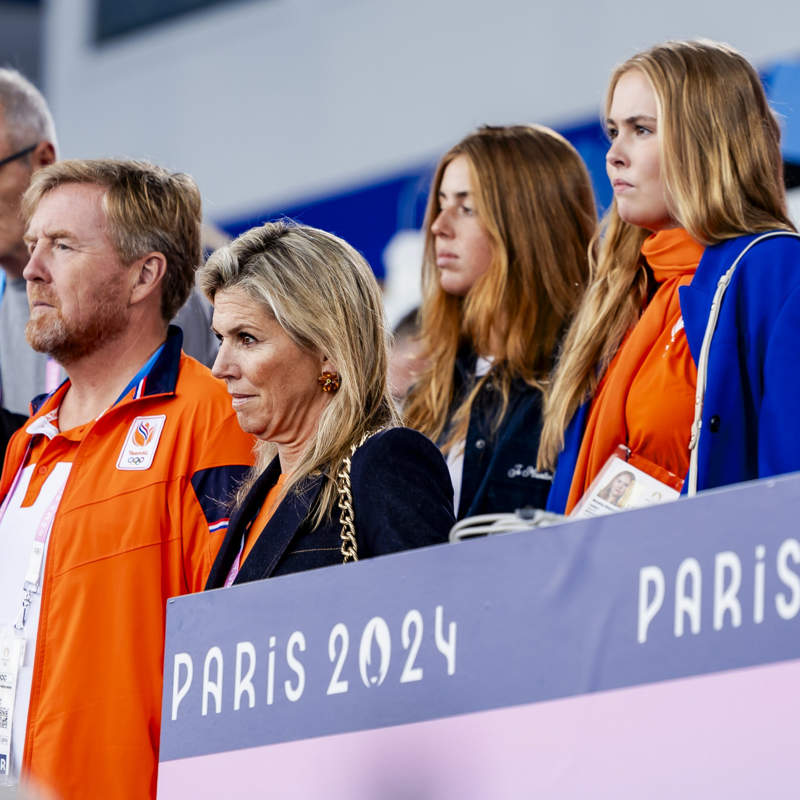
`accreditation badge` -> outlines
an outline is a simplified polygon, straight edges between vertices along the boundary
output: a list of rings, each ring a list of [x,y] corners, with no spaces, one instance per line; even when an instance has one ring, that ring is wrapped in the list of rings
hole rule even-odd
[[[587,518],[671,501],[679,498],[683,479],[643,457],[632,453],[625,445],[620,444],[605,463],[569,516],[573,518]]]
[[[25,641],[11,625],[0,628],[0,785],[18,782],[11,777],[11,738],[14,706],[19,673],[24,657]]]

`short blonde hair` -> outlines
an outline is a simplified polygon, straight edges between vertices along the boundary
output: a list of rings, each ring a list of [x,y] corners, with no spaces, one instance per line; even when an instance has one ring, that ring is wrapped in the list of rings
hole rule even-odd
[[[35,172],[30,185],[23,198],[22,211],[27,224],[42,197],[60,186],[70,184],[91,184],[106,189],[103,204],[108,225],[108,233],[120,259],[127,264],[150,252],[161,252],[167,259],[167,268],[162,287],[161,312],[165,321],[171,320],[188,298],[194,284],[195,271],[200,262],[201,200],[199,189],[191,177],[183,173],[172,173],[148,162],[103,159],[99,160],[67,160],[54,163]]]
[[[342,385],[322,414],[314,438],[286,482],[285,492],[313,473],[323,473],[325,483],[315,518],[317,525],[333,510],[336,499],[335,477],[350,448],[367,432],[398,424],[397,412],[387,386],[387,335],[380,289],[369,265],[359,253],[346,242],[330,233],[282,220],[251,229],[226,246],[214,252],[198,273],[199,285],[212,302],[219,291],[237,288],[270,313],[298,347],[325,355],[339,373]],[[274,447],[266,443],[257,444],[257,465],[239,495],[239,500],[275,455]]]

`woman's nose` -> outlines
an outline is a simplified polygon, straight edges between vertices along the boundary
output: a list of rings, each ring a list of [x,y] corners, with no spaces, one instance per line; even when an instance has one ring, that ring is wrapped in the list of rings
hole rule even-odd
[[[223,380],[232,376],[233,365],[232,365],[227,344],[223,341],[221,343],[214,362],[211,369],[212,375],[217,378]]]
[[[628,162],[626,151],[619,137],[618,137],[612,141],[606,156],[607,164],[617,166],[625,166]]]
[[[431,227],[431,231],[435,236],[444,235],[448,235],[451,231],[451,227],[449,217],[449,213],[447,209],[441,209],[435,218]]]

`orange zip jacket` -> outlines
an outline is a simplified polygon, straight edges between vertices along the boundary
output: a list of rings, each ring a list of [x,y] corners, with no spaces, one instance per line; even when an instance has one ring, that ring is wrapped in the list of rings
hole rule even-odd
[[[181,353],[181,331],[172,328],[164,349],[146,377],[119,402],[89,426],[79,446],[52,529],[47,553],[23,762],[23,777],[52,790],[63,800],[75,798],[136,799],[155,797],[160,719],[166,599],[202,588],[227,525],[225,508],[221,503],[252,462],[252,438],[240,430],[224,384],[211,376],[207,368]],[[11,441],[0,481],[0,501],[6,495],[22,462],[31,435],[22,428]],[[66,383],[38,408],[35,418],[57,408],[66,390]]]

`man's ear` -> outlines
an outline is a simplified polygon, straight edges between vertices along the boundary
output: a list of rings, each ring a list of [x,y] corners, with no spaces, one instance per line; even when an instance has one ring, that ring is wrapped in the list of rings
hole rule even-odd
[[[52,142],[45,140],[41,140],[36,146],[31,156],[31,160],[33,171],[52,164],[56,161],[56,155],[55,148]]]
[[[152,252],[134,262],[131,278],[132,283],[129,303],[133,305],[141,302],[150,296],[155,292],[160,301],[162,284],[167,268],[167,259],[161,252]]]

